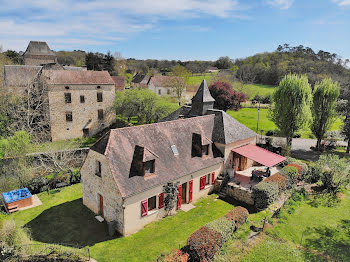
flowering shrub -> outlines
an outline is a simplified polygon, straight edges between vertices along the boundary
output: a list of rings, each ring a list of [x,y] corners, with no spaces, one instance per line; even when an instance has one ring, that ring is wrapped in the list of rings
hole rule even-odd
[[[296,167],[292,166],[285,166],[285,167],[281,169],[280,173],[287,178],[287,189],[291,189],[296,184],[296,180],[298,175],[298,169]]]
[[[188,251],[192,261],[196,261],[207,262],[212,260],[215,254],[221,247],[223,243],[222,237],[221,237],[220,233],[206,226],[202,226],[199,230],[196,231],[187,239]]]
[[[278,187],[279,193],[280,193],[286,190],[287,184],[287,178],[279,173],[277,173],[265,179],[264,182],[269,183],[276,183]]]
[[[207,227],[220,233],[223,242],[226,242],[232,235],[235,229],[235,222],[232,220],[228,220],[223,217],[219,218],[206,224],[206,228]]]
[[[276,183],[271,183],[261,182],[259,183],[253,187],[253,196],[255,204],[255,207],[259,210],[265,209],[266,208],[275,201],[278,195],[278,187]]]
[[[249,213],[246,208],[239,206],[238,206],[225,215],[225,217],[227,220],[231,220],[235,222],[236,228],[238,228],[243,224],[245,223],[249,215]]]
[[[168,262],[187,262],[188,260],[189,255],[187,253],[183,253],[181,250],[175,249],[173,251],[168,254],[166,254],[164,258],[157,261]]]
[[[302,168],[299,164],[293,163],[289,164],[288,163],[287,167],[290,166],[297,168],[299,175],[302,171]]]

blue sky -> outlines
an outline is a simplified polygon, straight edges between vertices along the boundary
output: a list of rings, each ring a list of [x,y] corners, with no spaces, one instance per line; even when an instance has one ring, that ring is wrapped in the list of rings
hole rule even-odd
[[[215,60],[221,56],[228,56],[232,58],[240,58],[262,52],[275,50],[279,44],[301,45],[336,53],[344,58],[350,58],[350,0],[219,0],[103,0],[99,1],[67,0],[14,0],[8,1],[0,0],[0,45],[5,49],[24,50],[30,40],[46,40],[53,50],[72,50],[77,49],[102,52],[120,52],[124,57],[186,60]]]

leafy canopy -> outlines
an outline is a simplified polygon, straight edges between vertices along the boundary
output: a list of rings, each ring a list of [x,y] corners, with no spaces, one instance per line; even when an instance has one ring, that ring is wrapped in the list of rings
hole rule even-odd
[[[278,87],[273,94],[273,107],[271,110],[271,118],[284,136],[287,137],[288,145],[291,145],[293,134],[300,129],[308,124],[311,119],[311,113],[310,106],[312,102],[311,97],[311,88],[308,82],[308,79],[306,75],[289,74],[282,79]]]

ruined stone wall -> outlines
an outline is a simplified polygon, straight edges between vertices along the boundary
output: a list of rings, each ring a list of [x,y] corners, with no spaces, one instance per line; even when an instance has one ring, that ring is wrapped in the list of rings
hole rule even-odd
[[[49,100],[50,119],[51,127],[51,135],[53,141],[69,139],[83,137],[83,128],[88,128],[90,136],[95,134],[109,125],[114,121],[113,105],[115,97],[115,89],[114,85],[98,85],[101,87],[97,89],[97,85],[50,85],[48,94]],[[66,121],[66,112],[72,112],[73,121],[69,122]],[[98,109],[103,109],[104,120],[98,120]],[[71,103],[65,103],[65,93],[71,93]],[[97,102],[97,93],[102,92],[103,102]],[[84,96],[85,102],[81,104],[80,96]],[[66,90],[66,86],[70,87]]]
[[[83,166],[81,169],[82,182],[83,194],[83,204],[96,214],[98,214],[99,210],[99,193],[103,198],[103,208],[104,212],[103,216],[107,222],[116,221],[116,226],[118,231],[122,233],[124,228],[123,203],[122,198],[117,188],[117,186],[111,173],[107,162],[105,156],[94,151],[90,150]],[[96,162],[97,160],[101,162],[102,166],[102,170],[101,177],[95,176],[96,166]]]
[[[56,63],[57,61],[57,60],[56,56],[48,55],[24,55],[24,64],[27,65],[39,65],[51,63]]]
[[[235,184],[236,183],[228,183],[227,190],[227,194],[228,196],[233,198],[244,203],[246,203],[250,205],[254,205],[254,200],[252,196],[252,192],[250,190]]]

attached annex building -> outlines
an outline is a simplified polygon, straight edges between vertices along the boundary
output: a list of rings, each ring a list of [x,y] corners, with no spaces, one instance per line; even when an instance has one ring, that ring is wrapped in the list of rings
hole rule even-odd
[[[206,195],[213,190],[215,180],[218,175],[233,165],[232,149],[246,144],[255,144],[257,134],[222,111],[213,109],[214,100],[210,95],[206,82],[204,80],[192,102],[192,107],[183,107],[173,113],[163,122],[146,125],[129,127],[112,130],[104,136],[92,146],[81,169],[83,188],[83,203],[95,213],[104,217],[107,222],[115,222],[117,230],[123,235],[129,235],[139,230],[151,222],[164,217],[164,186],[169,182],[178,183],[179,191],[176,208],[180,210],[183,205],[193,202]]]

